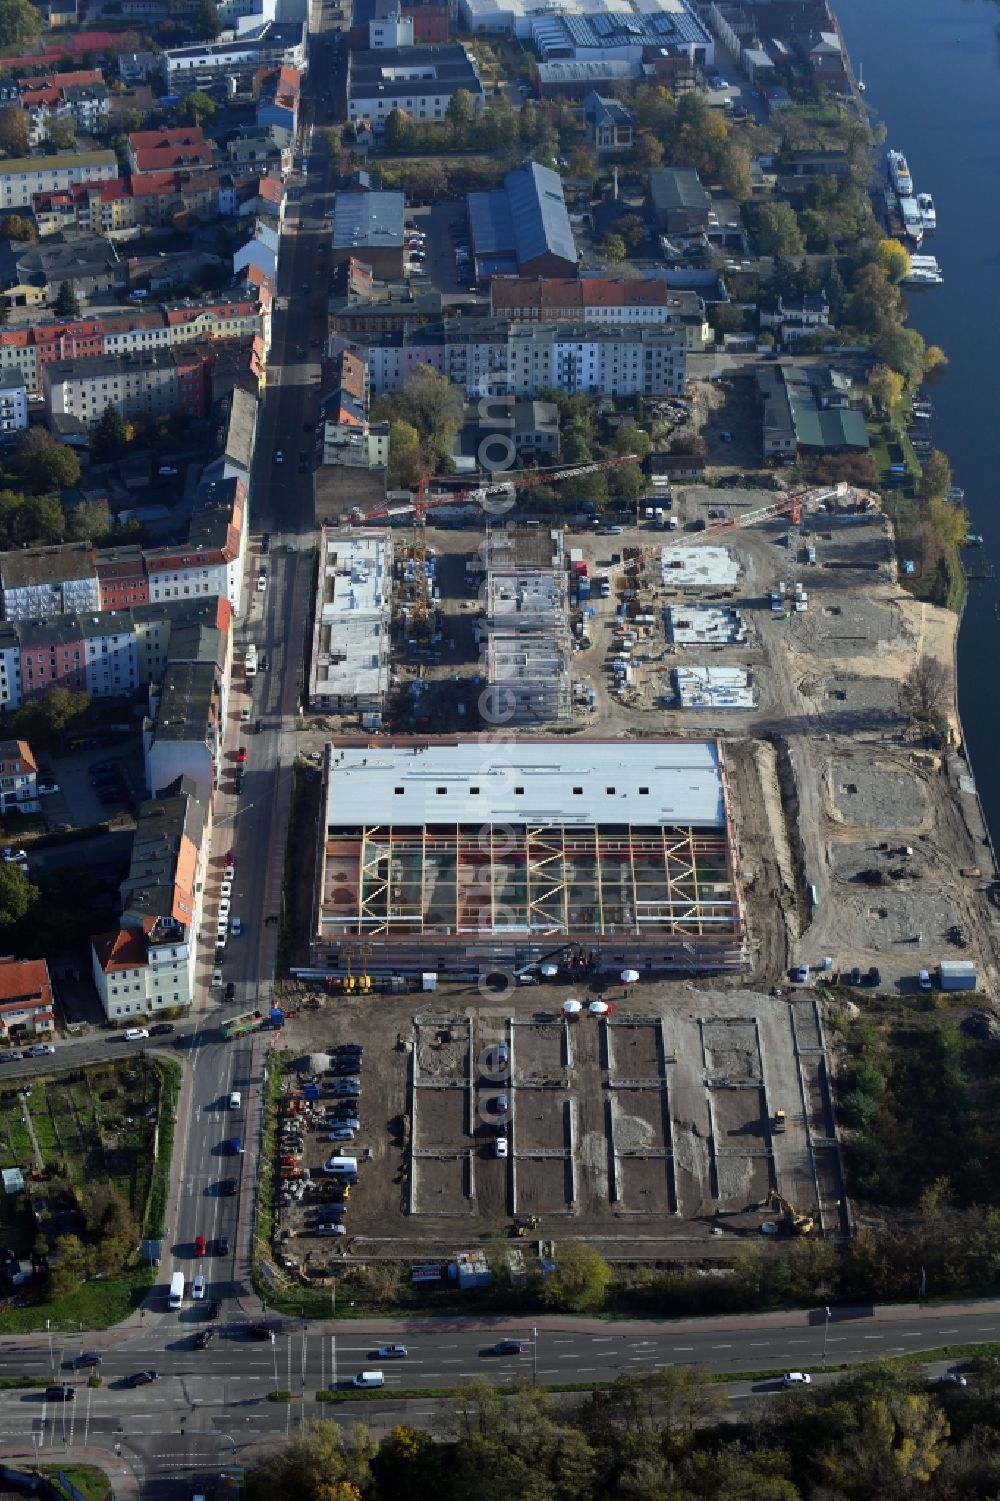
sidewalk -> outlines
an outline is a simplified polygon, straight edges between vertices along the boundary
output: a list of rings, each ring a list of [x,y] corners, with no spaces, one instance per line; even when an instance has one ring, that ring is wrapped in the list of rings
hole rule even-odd
[[[141,1492],[142,1483],[129,1456],[94,1448],[81,1449],[75,1446],[71,1451],[41,1450],[37,1455],[31,1445],[27,1449],[11,1444],[0,1447],[0,1459],[28,1472],[34,1470],[36,1463],[47,1468],[57,1468],[62,1464],[86,1464],[103,1471],[107,1477],[115,1497],[130,1501],[136,1501]]]

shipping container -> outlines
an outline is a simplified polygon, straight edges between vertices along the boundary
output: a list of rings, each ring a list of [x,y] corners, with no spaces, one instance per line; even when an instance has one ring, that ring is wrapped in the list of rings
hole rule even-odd
[[[975,964],[970,961],[941,961],[938,966],[938,981],[940,990],[953,992],[958,991],[975,990],[977,986],[977,977]]]

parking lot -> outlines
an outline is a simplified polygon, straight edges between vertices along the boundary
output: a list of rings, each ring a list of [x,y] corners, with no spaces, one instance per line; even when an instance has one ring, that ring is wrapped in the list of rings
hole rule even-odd
[[[300,1054],[365,1037],[357,1129],[351,1140],[328,1142],[333,1110],[349,1108],[333,1092],[333,1074],[317,1075],[317,1096],[286,1129],[303,1143],[288,1172],[308,1170],[312,1180],[323,1182],[322,1163],[334,1151],[358,1157],[358,1181],[338,1212],[346,1234],[328,1239],[316,1236],[316,1203],[326,1203],[334,1189],[301,1189],[281,1208],[282,1254],[311,1274],[328,1264],[331,1255],[441,1254],[498,1229],[515,1216],[539,1215],[541,1235],[584,1234],[613,1257],[655,1253],[656,1245],[711,1253],[719,1227],[736,1236],[759,1235],[769,1188],[836,1229],[840,1194],[822,1034],[811,998],[793,1001],[741,991],[696,995],[679,984],[642,987],[606,1016],[565,1017],[559,987],[517,992],[498,1010],[458,987],[439,989],[433,1011],[407,996],[325,997],[287,1022],[283,1040]]]

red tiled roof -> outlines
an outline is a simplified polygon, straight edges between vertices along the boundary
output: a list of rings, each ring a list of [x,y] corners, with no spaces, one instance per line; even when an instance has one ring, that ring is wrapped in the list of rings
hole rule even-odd
[[[141,175],[202,166],[211,166],[213,158],[212,146],[207,143],[192,145],[173,145],[145,148],[133,152],[136,173]]]
[[[0,958],[0,1004],[11,1003],[30,997],[36,997],[41,1004],[51,1007],[53,1000],[51,984],[46,961],[42,959],[36,960],[20,960],[10,956]]]
[[[259,181],[257,189],[258,196],[270,202],[280,203],[285,195],[285,187],[280,179],[272,177],[262,177]]]
[[[128,140],[130,149],[134,152],[147,149],[174,146],[194,146],[206,144],[202,126],[178,127],[157,130],[138,131],[130,133]]]
[[[37,767],[29,746],[24,740],[18,740],[11,742],[0,742],[0,770],[5,775],[21,775],[36,772]],[[17,748],[10,755],[2,754],[3,746],[12,745]]]
[[[92,945],[102,970],[106,973],[110,971],[144,966],[147,962],[147,947],[145,933],[137,928],[123,928],[113,933],[98,935],[92,938]]]

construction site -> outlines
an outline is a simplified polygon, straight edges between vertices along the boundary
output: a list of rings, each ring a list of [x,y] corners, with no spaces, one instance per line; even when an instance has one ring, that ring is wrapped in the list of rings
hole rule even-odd
[[[526,528],[489,527],[484,545],[485,586],[482,625],[482,659],[490,696],[498,721],[508,725],[547,725],[563,723],[572,717],[571,677],[572,659],[567,582],[562,533],[558,529]]]

